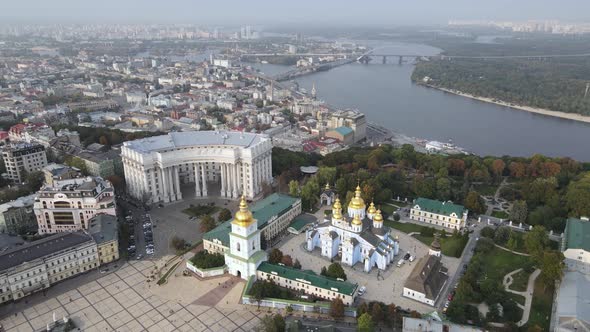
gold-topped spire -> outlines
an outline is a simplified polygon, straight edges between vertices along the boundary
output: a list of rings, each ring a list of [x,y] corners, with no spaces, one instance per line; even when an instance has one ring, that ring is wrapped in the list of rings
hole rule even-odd
[[[374,202],[371,202],[369,207],[367,211],[369,214],[374,215],[376,213],[377,209],[375,207]]]
[[[356,186],[355,195],[351,200],[349,206],[350,208],[357,209],[365,209],[365,203],[361,196],[361,191],[360,184]]]
[[[341,219],[342,217],[342,206],[340,201],[338,197],[336,197],[335,202],[333,206],[332,217],[336,219]]]
[[[235,215],[234,220],[231,222],[237,225],[243,226],[247,226],[251,223],[255,221],[252,214],[248,207],[245,196],[243,194],[242,196],[239,205],[239,210]]]
[[[383,220],[383,217],[381,213],[381,211],[379,208],[374,215],[373,217],[373,221],[376,222],[381,222],[382,224]]]
[[[359,214],[355,214],[352,220],[352,224],[355,225],[362,225],[362,220],[361,222],[360,216]]]
[[[330,186],[328,181],[325,186],[325,190],[330,190]]]

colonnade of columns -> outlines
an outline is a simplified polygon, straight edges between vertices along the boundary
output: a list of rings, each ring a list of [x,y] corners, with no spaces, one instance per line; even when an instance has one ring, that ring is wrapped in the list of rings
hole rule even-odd
[[[210,174],[215,173],[220,184],[221,189],[220,196],[235,199],[244,194],[249,197],[254,196],[262,190],[262,183],[265,182],[269,184],[272,179],[271,168],[271,159],[269,155],[256,160],[251,167],[251,164],[240,162],[195,162],[191,164],[192,170],[192,174],[194,174],[195,192],[195,197],[204,197],[208,196],[208,190],[207,181],[211,179]],[[156,173],[159,180],[160,187],[152,186],[151,197],[158,197],[160,201],[169,202],[176,201],[182,199],[179,176],[181,169],[181,165],[175,165],[162,168],[156,168],[148,171],[152,173],[151,178],[156,178]]]

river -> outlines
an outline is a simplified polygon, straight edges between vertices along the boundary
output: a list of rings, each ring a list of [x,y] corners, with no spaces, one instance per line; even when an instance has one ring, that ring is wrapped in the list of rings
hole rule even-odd
[[[392,63],[382,64],[380,59],[375,59],[372,63],[365,65],[357,63],[348,64],[328,71],[316,73],[298,78],[299,85],[309,91],[315,82],[318,97],[332,105],[343,108],[354,108],[366,114],[368,120],[409,136],[434,140],[445,141],[452,139],[455,144],[479,155],[493,155],[530,156],[537,153],[554,157],[570,157],[582,161],[590,161],[590,148],[586,145],[590,138],[590,124],[536,114],[473,100],[413,84],[410,78],[414,67],[411,63],[397,64],[397,59],[391,59]],[[437,54],[439,50],[425,45],[401,43],[392,43],[385,46],[379,46],[379,53],[402,54]],[[259,64],[255,66],[268,75],[291,69],[291,67]]]

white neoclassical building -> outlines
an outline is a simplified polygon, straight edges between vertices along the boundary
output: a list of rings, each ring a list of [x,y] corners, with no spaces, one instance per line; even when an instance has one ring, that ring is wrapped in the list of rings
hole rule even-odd
[[[193,131],[189,132],[174,132],[164,135],[125,142],[121,152],[128,192],[135,198],[149,202],[170,202],[182,199],[181,185],[193,183],[196,197],[211,195],[212,184],[220,188],[220,196],[237,199],[241,194],[252,200],[262,189],[262,183],[272,183],[272,163],[271,159],[272,145],[270,138],[266,135],[238,132],[210,131]]]

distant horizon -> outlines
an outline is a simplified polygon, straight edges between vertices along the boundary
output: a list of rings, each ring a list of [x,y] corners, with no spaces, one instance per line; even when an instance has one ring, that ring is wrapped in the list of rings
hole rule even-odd
[[[427,26],[447,24],[451,20],[512,21],[516,22],[557,20],[568,23],[583,23],[589,21],[587,13],[590,12],[590,1],[582,2],[575,0],[520,0],[516,2],[509,0],[478,0],[475,6],[473,0],[449,0],[443,3],[438,0],[419,0],[411,2],[385,2],[377,0],[366,0],[362,2],[350,0],[327,0],[323,1],[301,0],[295,3],[270,0],[257,0],[246,2],[238,0],[219,1],[214,3],[190,0],[169,0],[164,3],[156,0],[104,0],[92,3],[76,0],[31,0],[5,1],[0,17],[4,23],[39,24],[115,23],[120,24],[168,24],[175,23],[205,25],[268,25],[359,26]]]

